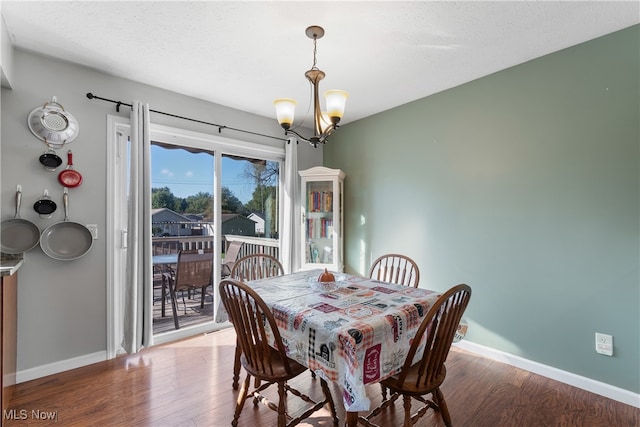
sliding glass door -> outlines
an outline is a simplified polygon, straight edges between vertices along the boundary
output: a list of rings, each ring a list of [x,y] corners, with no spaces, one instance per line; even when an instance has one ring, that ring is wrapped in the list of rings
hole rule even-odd
[[[219,209],[221,221],[220,234],[217,240],[213,209],[216,205],[214,180],[216,152],[188,147],[152,142],[152,209],[151,213],[154,280],[153,327],[154,335],[174,332],[178,329],[202,325],[213,321],[217,302],[214,286],[219,280],[212,276],[211,285],[198,289],[198,284],[190,284],[181,274],[178,253],[201,252],[211,257],[212,264],[216,266],[222,262],[230,266],[233,261],[226,249],[231,241],[243,242],[241,252],[273,252],[277,249],[279,200],[279,162],[234,155],[221,154],[221,179]],[[228,272],[219,266],[221,279]],[[220,256],[216,256],[216,247],[220,248]]]
[[[217,285],[226,272],[222,263],[234,261],[225,249],[233,242],[242,248],[235,258],[249,253],[264,252],[279,256],[279,232],[281,225],[281,166],[284,156],[284,148],[276,148],[151,124],[151,211],[150,218],[153,261],[151,279],[146,285],[153,294],[152,306],[144,308],[153,312],[153,342],[156,344],[216,329],[222,324],[215,322],[219,304]],[[110,155],[114,176],[108,192],[113,204],[109,224],[113,237],[109,244],[113,255],[110,264],[113,269],[113,287],[109,293],[113,311],[110,315],[110,346],[117,347],[122,320],[119,311],[123,303],[125,245],[127,200],[128,122],[118,117],[113,133],[114,149]],[[188,253],[199,253],[210,260],[210,280],[204,285],[200,282],[193,284],[186,283],[179,262]]]
[[[182,258],[180,269],[178,265],[179,253],[200,252],[210,261],[210,268],[204,271],[213,279],[214,247],[214,198],[215,152],[159,143],[152,141],[151,152],[151,218],[153,265],[153,333],[156,335],[213,321],[214,305],[212,279],[209,286],[198,289],[203,279],[190,284],[184,269],[193,267]]]

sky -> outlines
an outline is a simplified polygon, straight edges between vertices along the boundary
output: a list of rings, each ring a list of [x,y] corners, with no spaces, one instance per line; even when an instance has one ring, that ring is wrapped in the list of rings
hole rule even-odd
[[[164,149],[152,144],[152,188],[168,187],[175,196],[183,198],[202,192],[213,194],[214,157],[205,153],[191,153],[182,149]],[[234,195],[244,204],[251,199],[255,187],[250,179],[243,176],[245,162],[223,157],[222,164],[222,186],[229,188]]]

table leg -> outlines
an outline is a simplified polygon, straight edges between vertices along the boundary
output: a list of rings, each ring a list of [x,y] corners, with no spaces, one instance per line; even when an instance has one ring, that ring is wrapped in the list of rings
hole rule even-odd
[[[358,416],[358,412],[346,412],[346,422],[345,427],[357,427]]]

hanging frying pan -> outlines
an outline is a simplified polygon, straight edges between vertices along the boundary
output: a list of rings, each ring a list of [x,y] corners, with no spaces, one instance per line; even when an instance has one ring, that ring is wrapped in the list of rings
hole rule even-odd
[[[79,126],[77,120],[59,104],[54,95],[51,102],[44,103],[44,106],[38,107],[31,111],[27,119],[29,129],[36,137],[49,145],[53,145],[60,149],[66,143],[70,143],[78,136],[79,130]]]
[[[93,237],[89,229],[84,225],[74,222],[68,221],[68,213],[69,197],[67,188],[64,188],[63,203],[65,215],[63,221],[52,225],[46,228],[42,233],[40,237],[40,244],[41,248],[45,254],[54,259],[64,261],[69,261],[77,259],[85,255],[91,249],[93,242]]]
[[[80,186],[82,182],[82,176],[80,173],[73,169],[72,152],[70,149],[68,152],[68,163],[66,169],[60,172],[58,176],[58,179],[61,185],[70,188],[74,188]]]
[[[43,195],[40,199],[35,202],[33,207],[35,211],[39,214],[41,218],[50,218],[52,213],[57,209],[56,203],[52,200],[48,193],[46,188]]]
[[[20,209],[22,194],[20,185],[18,184],[15,199],[16,208],[14,218],[2,221],[0,233],[1,247],[1,251],[7,254],[17,254],[25,252],[35,247],[38,243],[40,235],[39,229],[34,223],[20,218]]]
[[[43,166],[45,170],[51,171],[55,171],[62,163],[62,159],[58,156],[53,148],[49,144],[49,148],[39,157],[39,161]]]

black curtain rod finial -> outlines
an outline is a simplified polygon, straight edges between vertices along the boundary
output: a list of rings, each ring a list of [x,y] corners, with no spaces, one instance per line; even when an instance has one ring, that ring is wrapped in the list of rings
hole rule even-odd
[[[89,99],[93,99],[94,97],[94,95],[93,94],[89,92],[89,93],[86,94],[87,98]]]

